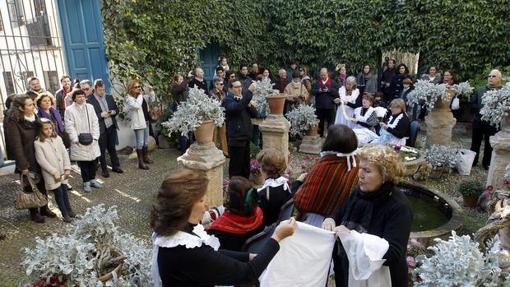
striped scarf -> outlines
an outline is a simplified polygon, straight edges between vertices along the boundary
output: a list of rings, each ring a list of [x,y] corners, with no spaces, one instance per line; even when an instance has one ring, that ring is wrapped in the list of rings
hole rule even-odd
[[[347,200],[353,187],[358,182],[358,167],[353,165],[349,171],[348,161],[346,157],[338,157],[335,155],[326,155],[315,164],[307,175],[303,183],[299,188],[295,195],[295,205],[301,213],[316,213],[325,216],[332,216],[336,209],[344,204]]]

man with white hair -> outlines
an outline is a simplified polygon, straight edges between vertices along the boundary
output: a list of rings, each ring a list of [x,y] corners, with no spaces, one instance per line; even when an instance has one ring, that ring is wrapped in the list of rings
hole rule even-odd
[[[87,80],[82,80],[80,83],[80,88],[85,94],[86,99],[94,93],[94,90],[92,86],[92,82],[90,80],[86,79]]]
[[[201,89],[207,94],[208,91],[207,84],[204,78],[204,72],[202,68],[198,67],[197,66],[194,70],[193,75],[194,76],[192,80],[189,81],[188,86],[190,88],[192,88],[196,86],[197,88]]]
[[[481,116],[480,111],[482,107],[482,99],[485,93],[490,90],[501,89],[502,87],[502,74],[499,70],[495,69],[489,73],[487,80],[487,85],[479,89],[473,96],[471,100],[472,111],[474,112],[474,117],[472,125],[472,143],[470,149],[476,153],[475,160],[474,158],[473,166],[477,166],[482,140],[484,141],[484,152],[482,162],[484,169],[488,170],[490,165],[492,150],[489,139],[491,135],[492,137],[499,129],[488,122],[481,120]]]

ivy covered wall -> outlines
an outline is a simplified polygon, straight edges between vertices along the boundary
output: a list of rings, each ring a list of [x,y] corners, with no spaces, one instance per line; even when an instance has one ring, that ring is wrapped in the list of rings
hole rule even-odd
[[[464,1],[442,0],[397,0],[393,1],[377,0],[319,0],[311,1],[265,0],[257,1],[199,0],[189,1],[167,0],[103,0],[102,12],[104,21],[106,46],[111,72],[120,79],[138,75],[151,81],[157,89],[164,91],[168,89],[168,83],[174,72],[188,72],[197,62],[197,51],[211,43],[217,43],[233,64],[255,61],[274,67],[287,64],[292,60],[309,65],[313,68],[340,63],[347,63],[351,72],[358,71],[363,63],[377,64],[382,52],[397,49],[410,52],[420,52],[420,73],[430,65],[436,65],[442,69],[454,69],[462,80],[480,75],[485,66],[510,66],[510,4],[505,0],[482,0]]]

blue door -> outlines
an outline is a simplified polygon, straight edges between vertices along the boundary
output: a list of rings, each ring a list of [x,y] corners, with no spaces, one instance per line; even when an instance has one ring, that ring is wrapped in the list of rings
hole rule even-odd
[[[64,43],[64,47],[69,74],[73,78],[94,80],[100,78],[106,82],[108,92],[110,87],[106,57],[104,46],[102,22],[99,5],[99,0],[57,0],[60,22],[62,27]]]
[[[218,63],[219,49],[218,45],[214,44],[210,44],[200,51],[200,61],[201,61],[205,76],[203,77],[207,80],[208,84],[213,79],[215,72],[216,67]]]

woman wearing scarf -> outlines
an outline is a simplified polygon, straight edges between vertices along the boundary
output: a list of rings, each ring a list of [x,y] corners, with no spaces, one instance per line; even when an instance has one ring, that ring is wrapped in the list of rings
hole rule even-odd
[[[306,215],[311,213],[319,215],[323,217],[331,217],[339,206],[343,205],[349,196],[353,186],[358,182],[358,170],[354,153],[358,146],[358,142],[355,133],[348,127],[344,125],[334,125],[329,127],[327,136],[322,148],[321,158],[311,169],[309,173],[305,176],[294,197],[295,205],[298,211],[297,220],[305,219]],[[294,186],[299,186],[297,182]]]
[[[391,285],[380,284],[376,286],[388,286],[397,287],[408,286],[408,273],[406,259],[406,249],[411,230],[412,214],[409,203],[405,195],[395,186],[403,175],[403,170],[399,156],[392,148],[385,146],[367,146],[357,154],[359,161],[359,185],[350,196],[345,205],[338,210],[335,218],[327,218],[322,225],[324,229],[336,231],[342,243],[338,244],[334,251],[333,255],[336,287],[353,286],[356,281],[364,281],[352,275],[360,272],[356,270],[356,264],[363,260],[363,254],[350,254],[351,247],[345,239],[358,238],[371,238],[363,244],[372,244],[373,249],[378,251],[382,248],[387,251],[381,253],[381,258],[370,258],[384,264],[378,270],[372,270],[371,274],[376,274],[380,271],[389,273]],[[365,273],[365,280],[368,280],[364,286],[370,286],[370,274]]]
[[[282,206],[291,199],[292,195],[291,189],[288,184],[288,179],[282,176],[284,173],[287,167],[285,158],[282,153],[275,149],[263,149],[257,156],[257,160],[261,166],[261,171],[262,175],[265,180],[264,184],[258,189],[259,204],[263,212],[264,218],[264,225],[268,226],[274,223],[278,220]]]
[[[227,189],[227,193],[224,204],[226,211],[216,220],[212,224],[208,230],[210,234],[214,234],[219,240],[221,247],[228,250],[241,251],[242,247],[247,239],[261,231],[264,227],[263,222],[263,215],[262,211],[257,205],[257,192],[252,186],[250,181],[243,177],[233,176],[230,181]]]
[[[42,92],[36,99],[36,104],[38,108],[37,112],[38,118],[45,118],[50,120],[53,124],[55,128],[55,131],[62,139],[66,148],[70,148],[70,143],[69,138],[64,129],[64,123],[61,115],[59,111],[55,107],[55,98],[48,92]]]

